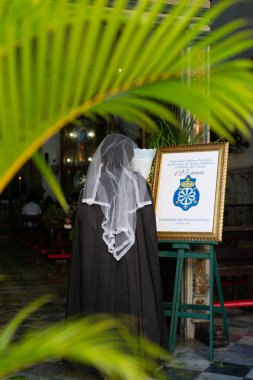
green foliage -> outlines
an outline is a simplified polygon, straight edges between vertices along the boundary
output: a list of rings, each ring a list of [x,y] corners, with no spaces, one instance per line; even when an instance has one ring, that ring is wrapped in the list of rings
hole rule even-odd
[[[166,360],[169,360],[168,353],[164,352],[158,347],[144,339],[140,341],[129,334],[127,323],[123,321],[112,319],[104,315],[89,317],[80,320],[76,320],[66,323],[57,324],[39,331],[30,329],[17,343],[12,341],[15,332],[18,327],[28,316],[42,305],[50,299],[47,297],[43,297],[29,305],[18,313],[0,333],[0,377],[8,376],[15,371],[23,369],[44,360],[51,358],[62,358],[79,363],[84,363],[95,367],[110,379],[119,380],[133,380],[148,379],[154,372],[157,365],[157,361],[162,353]],[[162,374],[156,373],[156,378],[159,379]]]
[[[52,170],[47,164],[43,157],[42,156],[39,152],[36,152],[33,156],[32,158],[34,163],[37,167],[55,195],[58,201],[63,209],[67,214],[68,211],[68,205],[65,199],[65,197],[54,174]]]
[[[157,125],[159,129],[157,133],[151,134],[147,141],[147,148],[157,148],[169,145],[190,144],[188,143],[196,144],[202,142],[200,141],[205,141],[205,132],[201,131],[195,134],[194,135],[194,131],[195,119],[190,116],[186,115],[182,116],[180,121],[177,125],[161,120],[157,121]]]
[[[180,121],[173,124],[167,121],[162,120],[158,120],[156,123],[158,127],[158,132],[155,132],[149,136],[146,142],[147,148],[153,148],[157,149],[166,146],[170,145],[189,144],[197,144],[201,142],[205,141],[206,133],[204,129],[194,135],[194,128],[195,120],[191,115],[183,114],[180,119]],[[150,172],[147,180],[151,187],[153,186],[154,174],[155,169],[154,160],[152,164]]]
[[[47,225],[53,223],[60,223],[64,221],[65,214],[64,214],[63,210],[56,205],[54,204],[50,205],[49,205],[43,213],[42,216],[42,221]]]
[[[252,62],[245,59],[231,59],[236,55],[250,48],[252,44],[252,31],[240,28],[246,23],[240,20],[226,25],[202,38],[203,30],[222,12],[237,1],[222,0],[214,7],[198,17],[205,0],[196,0],[189,5],[189,0],[181,0],[167,12],[167,0],[139,0],[129,11],[127,0],[116,0],[111,7],[106,0],[77,0],[73,1],[31,0],[1,0],[0,6],[0,192],[18,170],[42,145],[49,138],[79,115],[108,117],[113,114],[145,127],[149,131],[158,130],[154,120],[158,118],[173,123],[173,115],[160,101],[184,108],[198,119],[203,120],[218,134],[228,138],[235,128],[246,134],[245,120],[250,120],[253,99]],[[204,51],[209,56],[208,71],[204,72],[201,56]],[[189,81],[181,81],[187,73]],[[200,77],[202,85],[194,83]]]

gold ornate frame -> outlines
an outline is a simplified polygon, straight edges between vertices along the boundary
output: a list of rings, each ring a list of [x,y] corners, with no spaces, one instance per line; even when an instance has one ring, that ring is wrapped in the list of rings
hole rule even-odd
[[[210,220],[210,225],[212,222],[212,231],[203,232],[194,227],[192,231],[185,231],[183,225],[181,231],[169,230],[163,231],[158,228],[157,235],[159,240],[176,240],[199,241],[221,241],[222,237],[223,219],[225,195],[228,155],[228,151],[229,143],[210,143],[208,144],[198,144],[170,146],[159,149],[156,156],[155,163],[154,179],[152,189],[157,219],[158,221],[159,216],[157,213],[158,198],[163,190],[160,185],[162,177],[162,163],[165,156],[167,154],[176,159],[180,158],[180,153],[187,153],[184,157],[189,155],[189,159],[198,156],[196,152],[211,152],[218,151],[217,168],[217,173],[215,189],[214,204],[210,206],[213,207],[213,219]],[[168,175],[168,184],[170,180],[170,173]],[[176,211],[172,210],[172,212],[178,212]]]

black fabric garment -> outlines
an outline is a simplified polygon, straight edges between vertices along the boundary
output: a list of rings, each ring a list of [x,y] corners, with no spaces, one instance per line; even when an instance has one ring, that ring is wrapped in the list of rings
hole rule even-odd
[[[134,244],[123,258],[118,261],[108,252],[107,247],[102,238],[102,229],[101,225],[103,218],[101,207],[97,205],[88,205],[83,203],[79,206],[76,218],[68,292],[66,316],[91,314],[96,313],[108,313],[115,316],[121,314],[128,316],[134,333],[147,336],[151,340],[167,349],[168,342],[166,324],[163,309],[156,235],[155,215],[153,205],[145,206],[137,211],[136,239]]]

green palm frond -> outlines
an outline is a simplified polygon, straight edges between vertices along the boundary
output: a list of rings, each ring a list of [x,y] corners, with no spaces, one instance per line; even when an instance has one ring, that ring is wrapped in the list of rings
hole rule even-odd
[[[144,338],[140,340],[130,335],[126,320],[113,319],[106,315],[100,315],[87,317],[80,320],[73,320],[68,322],[58,323],[40,330],[30,328],[18,341],[12,339],[17,329],[26,318],[49,300],[48,295],[33,302],[20,311],[7,325],[5,328],[0,329],[0,377],[2,378],[11,374],[18,370],[24,369],[49,358],[65,358],[72,362],[81,363],[97,368],[102,373],[106,375],[108,379],[135,380],[150,378],[150,374],[154,372],[161,354],[168,360],[170,360],[170,355]],[[159,379],[159,373],[156,373],[156,378]],[[144,357],[146,358],[144,366]]]
[[[51,168],[50,168],[45,160],[39,152],[36,152],[32,157],[33,162],[41,173],[45,181],[46,181],[53,192],[62,208],[66,213],[69,211],[69,207],[67,203],[61,187],[60,187],[56,177]]]
[[[96,114],[104,117],[114,114],[141,125],[151,132],[157,130],[153,120],[158,117],[173,123],[173,115],[157,101],[163,101],[183,108],[210,125],[217,134],[229,138],[232,130],[236,128],[246,134],[245,122],[251,117],[251,106],[253,98],[252,63],[246,60],[230,60],[233,56],[252,46],[252,33],[241,29],[242,21],[234,22],[202,38],[203,30],[223,11],[235,2],[225,0],[199,17],[205,0],[196,0],[189,5],[189,0],[181,0],[167,12],[165,0],[140,0],[129,10],[127,0],[115,0],[112,7],[107,0],[63,0],[59,1],[47,0],[2,0],[0,6],[0,192],[18,170],[36,151],[49,138],[81,114]],[[200,57],[204,50],[210,56],[209,65],[204,74],[203,63]],[[190,62],[190,81],[181,81]],[[202,85],[189,85],[200,78]]]

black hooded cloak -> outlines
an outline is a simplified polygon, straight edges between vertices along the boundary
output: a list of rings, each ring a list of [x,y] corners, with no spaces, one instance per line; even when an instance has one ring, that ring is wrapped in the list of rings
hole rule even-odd
[[[83,316],[98,313],[108,313],[115,316],[124,314],[129,317],[132,333],[147,336],[151,341],[166,348],[168,344],[167,329],[164,315],[156,234],[156,224],[153,204],[145,206],[136,212],[137,219],[134,244],[123,258],[118,261],[108,251],[107,246],[102,239],[102,228],[103,214],[99,205],[89,205],[82,202],[77,211],[70,269],[66,314],[67,318],[74,315]]]

